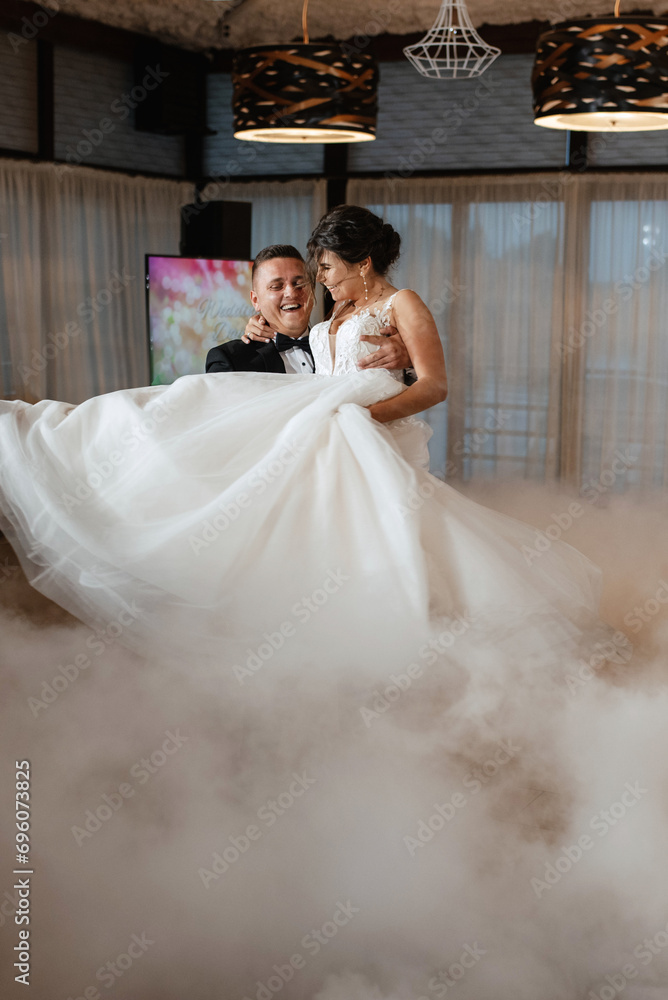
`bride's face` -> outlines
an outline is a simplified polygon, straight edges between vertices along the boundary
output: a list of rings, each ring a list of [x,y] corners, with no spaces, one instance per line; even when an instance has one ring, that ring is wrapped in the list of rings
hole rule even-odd
[[[364,295],[364,283],[361,277],[359,264],[349,264],[341,259],[337,254],[325,250],[318,264],[317,281],[325,286],[330,293],[334,301],[349,299],[357,300]]]

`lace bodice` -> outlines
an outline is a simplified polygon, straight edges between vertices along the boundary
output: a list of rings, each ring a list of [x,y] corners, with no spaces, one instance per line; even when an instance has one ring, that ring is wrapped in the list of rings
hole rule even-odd
[[[372,307],[365,309],[342,322],[335,336],[335,359],[330,348],[330,329],[333,317],[313,327],[310,336],[310,344],[314,359],[316,375],[344,375],[358,371],[357,362],[361,358],[378,350],[378,345],[359,340],[362,335],[377,335],[380,329],[390,324],[392,305],[396,292],[383,302],[378,312],[373,312]],[[389,374],[398,381],[403,383],[403,371],[390,371]]]

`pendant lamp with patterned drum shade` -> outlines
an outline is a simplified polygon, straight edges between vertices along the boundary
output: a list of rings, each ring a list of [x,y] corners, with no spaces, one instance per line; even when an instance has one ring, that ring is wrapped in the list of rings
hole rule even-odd
[[[535,124],[556,129],[615,132],[668,129],[668,20],[654,17],[619,16],[619,0],[617,1],[615,16],[570,20],[555,25],[539,38],[533,77]]]
[[[304,1],[303,12],[304,43],[259,45],[236,52],[233,67],[234,136],[238,139],[279,143],[335,143],[369,141],[376,138],[378,68],[372,55],[333,43],[309,44],[307,21],[308,0]]]
[[[324,143],[369,141],[375,139],[376,128],[378,71],[374,58],[366,52],[347,56],[337,44],[284,44],[249,48],[239,51],[235,56],[233,72],[234,137],[239,139],[283,143],[315,142]]]

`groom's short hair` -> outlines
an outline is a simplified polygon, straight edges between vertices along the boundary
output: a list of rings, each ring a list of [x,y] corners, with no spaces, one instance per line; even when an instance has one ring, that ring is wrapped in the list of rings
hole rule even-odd
[[[260,251],[254,259],[252,269],[252,280],[254,281],[257,270],[264,263],[270,260],[282,258],[295,259],[305,264],[303,256],[298,249],[291,245],[283,245],[279,244],[269,246]]]

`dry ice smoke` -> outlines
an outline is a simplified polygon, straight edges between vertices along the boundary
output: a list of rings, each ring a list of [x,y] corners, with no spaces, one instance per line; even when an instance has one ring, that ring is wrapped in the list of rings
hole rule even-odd
[[[307,669],[273,674],[271,657],[246,683],[185,663],[129,655],[114,634],[99,637],[29,590],[7,548],[0,551],[4,851],[0,887],[0,948],[3,996],[50,1000],[109,997],[119,1000],[450,1000],[602,1000],[668,997],[668,868],[665,861],[668,812],[668,695],[664,654],[668,646],[668,532],[664,497],[635,500],[603,498],[604,507],[588,503],[562,534],[604,569],[603,617],[632,639],[637,654],[630,664],[622,642],[611,662],[596,653],[560,670],[510,659],[495,647],[468,648],[466,631],[437,662],[392,684],[382,670],[383,649],[339,652],[337,637]],[[31,935],[31,987],[15,984],[13,761],[28,758],[33,776]],[[574,498],[517,485],[477,491],[475,498],[547,530]],[[408,639],[403,663],[416,657]]]

